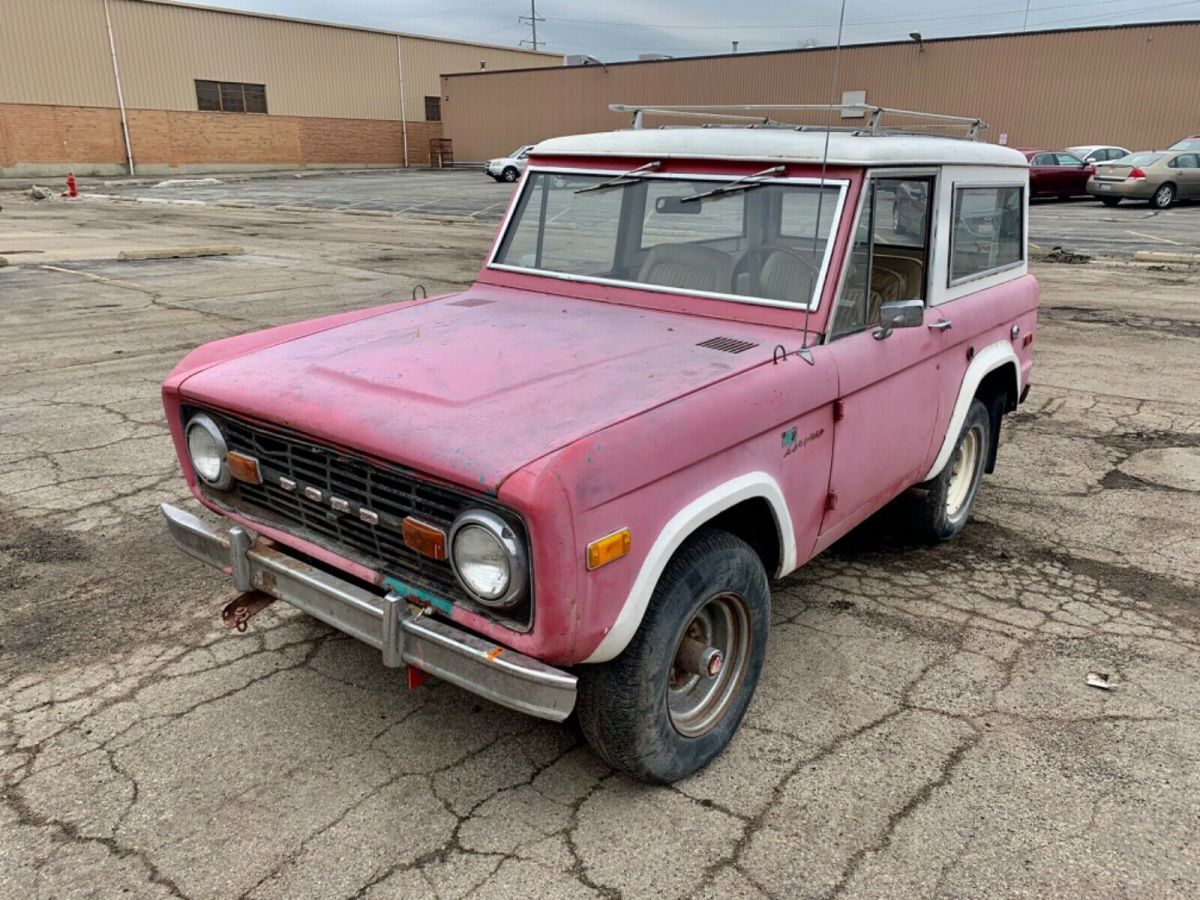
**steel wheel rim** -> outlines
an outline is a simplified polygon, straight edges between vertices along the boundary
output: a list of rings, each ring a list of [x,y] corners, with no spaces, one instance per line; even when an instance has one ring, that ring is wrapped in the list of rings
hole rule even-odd
[[[696,611],[676,642],[667,687],[668,715],[675,730],[685,737],[699,737],[716,727],[734,703],[745,677],[750,655],[750,617],[748,604],[744,598],[730,591],[713,596]],[[715,676],[705,677],[685,671],[680,666],[681,649],[689,637],[721,652],[723,659],[720,670]]]
[[[978,427],[972,427],[964,436],[957,449],[951,464],[951,470],[947,493],[946,510],[948,517],[955,520],[963,511],[968,503],[982,446],[982,433]]]

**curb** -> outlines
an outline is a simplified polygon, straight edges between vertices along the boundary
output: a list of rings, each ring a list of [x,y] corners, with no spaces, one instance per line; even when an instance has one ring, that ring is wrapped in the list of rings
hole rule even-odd
[[[1135,251],[1134,259],[1140,262],[1171,263],[1200,265],[1200,253],[1187,253],[1160,251],[1143,251]]]
[[[137,261],[182,258],[199,258],[217,256],[243,255],[244,251],[242,247],[233,245],[223,246],[205,246],[143,250],[123,250],[119,252],[117,257],[118,261]]]

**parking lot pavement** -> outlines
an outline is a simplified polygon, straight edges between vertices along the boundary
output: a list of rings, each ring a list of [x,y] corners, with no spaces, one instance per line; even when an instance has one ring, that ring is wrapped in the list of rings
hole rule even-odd
[[[324,174],[264,179],[244,179],[217,184],[183,184],[167,187],[133,185],[115,188],[84,185],[85,192],[161,200],[246,203],[261,207],[300,206],[347,210],[376,210],[407,214],[468,216],[488,223],[501,220],[514,187],[498,183],[476,170],[421,171],[421,170],[370,173]],[[1034,202],[1030,214],[1030,240],[1046,249],[1058,246],[1099,256],[1130,257],[1138,250],[1151,250],[1200,253],[1200,202],[1164,211],[1151,210],[1145,203],[1126,203],[1111,210],[1088,198],[1071,201]]]
[[[202,177],[168,180],[166,186],[140,185],[95,188],[94,193],[159,200],[193,200],[207,203],[238,202],[267,207],[282,205],[344,210],[370,210],[429,215],[468,216],[486,221],[499,221],[513,192],[513,185],[499,183],[477,170],[411,170],[345,174],[335,173],[261,179],[242,179],[212,184]]]
[[[229,580],[167,546],[156,504],[190,501],[162,421],[158,383],[185,351],[206,340],[408,294],[415,280],[441,291],[469,282],[492,235],[486,225],[123,204],[44,205],[4,198],[0,248],[42,242],[0,274],[0,491],[0,896],[379,897],[1129,896],[1190,897],[1200,895],[1200,544],[1200,398],[1199,271],[1116,264],[1038,267],[1044,293],[1032,397],[1007,423],[997,473],[984,482],[975,518],[958,541],[932,549],[906,546],[881,518],[775,587],[771,646],[758,694],[731,749],[706,770],[670,788],[648,788],[611,772],[584,747],[573,728],[529,720],[436,682],[412,691],[369,650],[276,603],[239,636],[217,622]],[[101,243],[241,241],[245,256],[134,263],[72,259],[80,232]],[[1111,674],[1110,692],[1087,686],[1088,672]]]
[[[1056,246],[1096,256],[1127,258],[1139,251],[1154,251],[1200,253],[1200,202],[1161,211],[1153,209],[1146,203],[1128,201],[1114,208],[1105,207],[1090,198],[1067,201],[1035,201],[1030,208],[1030,240],[1047,249]]]

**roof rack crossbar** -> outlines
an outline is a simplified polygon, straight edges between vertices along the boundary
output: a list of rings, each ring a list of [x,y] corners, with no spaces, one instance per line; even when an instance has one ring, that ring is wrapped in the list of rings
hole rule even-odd
[[[979,133],[990,126],[978,117],[951,115],[852,103],[848,104],[724,104],[702,105],[648,105],[610,104],[609,109],[614,112],[632,113],[633,117],[632,127],[636,129],[644,127],[644,117],[648,114],[653,116],[716,119],[765,126],[799,128],[803,130],[847,130],[846,126],[817,126],[779,121],[771,114],[791,112],[826,112],[837,111],[842,114],[860,115],[867,118],[866,126],[847,129],[860,133],[875,135],[893,132],[882,124],[885,116],[896,116],[926,120],[932,128],[939,122],[966,128],[965,138],[978,141]],[[918,133],[908,130],[903,133]]]

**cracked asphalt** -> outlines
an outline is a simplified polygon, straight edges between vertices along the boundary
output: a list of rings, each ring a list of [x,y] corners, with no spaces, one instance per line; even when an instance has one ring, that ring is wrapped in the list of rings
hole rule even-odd
[[[246,330],[408,295],[417,282],[434,292],[468,285],[491,238],[490,226],[462,222],[98,203],[36,205],[5,195],[0,237],[0,415],[0,896],[9,897],[961,897],[1194,897],[1200,894],[1200,360],[1199,271],[1114,263],[1038,266],[1044,297],[1031,400],[1006,423],[997,473],[985,481],[973,521],[959,540],[933,549],[906,545],[885,513],[775,588],[770,652],[756,699],[731,749],[708,769],[669,788],[646,787],[611,772],[586,749],[575,729],[520,717],[436,681],[413,691],[370,650],[276,603],[239,636],[219,624],[218,609],[233,593],[225,578],[167,546],[156,505],[190,502],[161,418],[159,381],[191,346]],[[167,262],[113,263],[116,249],[234,242],[245,256]],[[1088,672],[1109,673],[1112,691],[1086,686]]]

